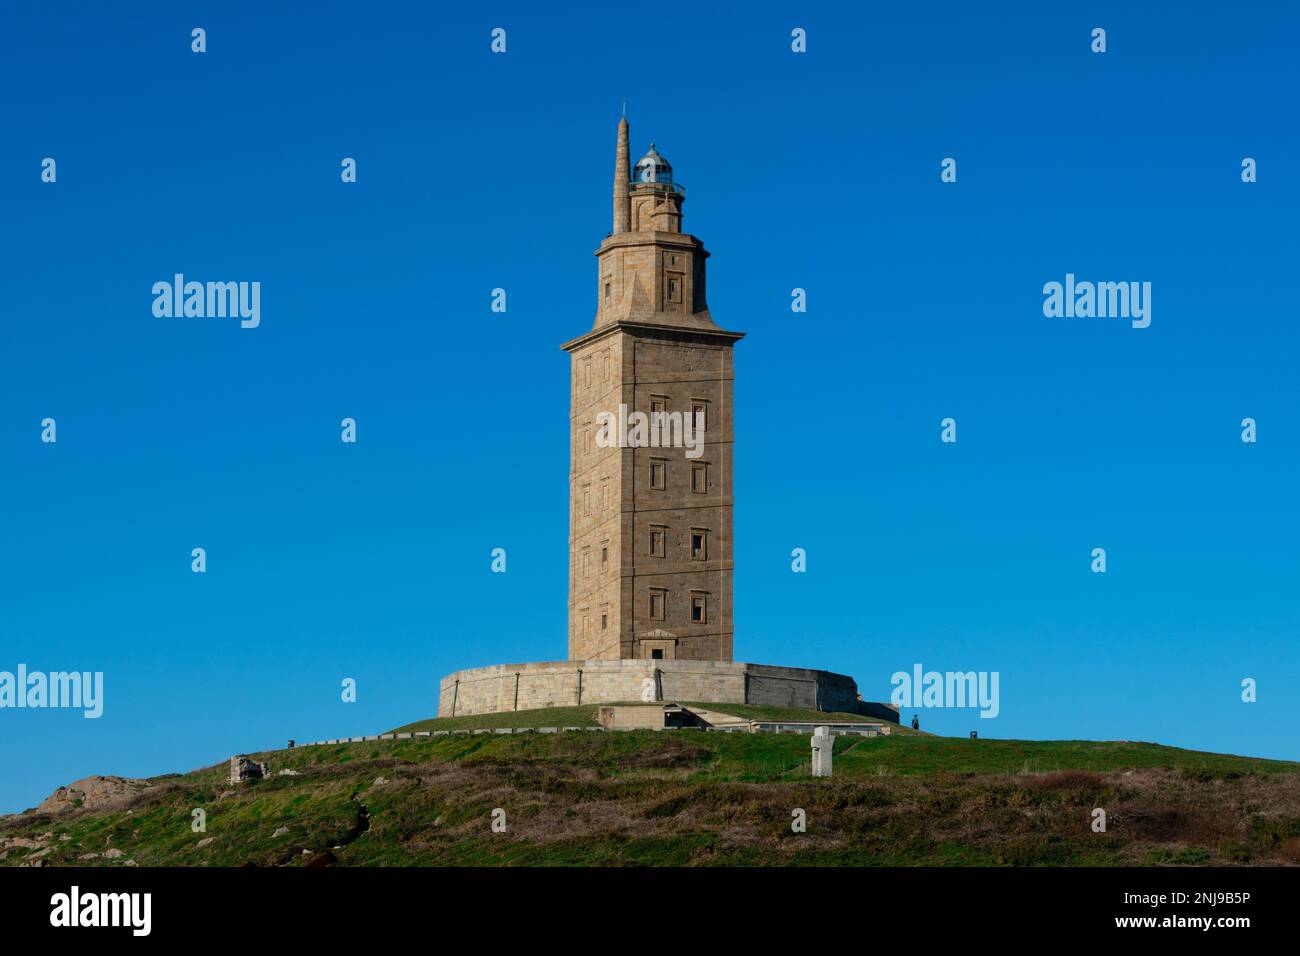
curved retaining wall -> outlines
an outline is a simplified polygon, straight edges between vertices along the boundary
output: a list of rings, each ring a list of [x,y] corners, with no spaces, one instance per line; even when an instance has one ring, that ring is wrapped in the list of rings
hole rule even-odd
[[[458,671],[441,679],[438,717],[449,717],[598,703],[633,702],[647,699],[644,692],[649,689],[653,700],[759,704],[854,713],[861,711],[856,684],[851,677],[818,670],[735,662],[654,659],[590,660],[495,665]]]

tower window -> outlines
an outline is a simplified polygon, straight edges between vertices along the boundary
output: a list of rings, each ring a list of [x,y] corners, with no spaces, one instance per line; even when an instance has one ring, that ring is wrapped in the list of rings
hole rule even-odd
[[[694,560],[705,560],[707,556],[706,553],[706,533],[702,530],[693,530],[690,537],[691,543],[691,558]]]
[[[601,630],[603,631],[607,629],[608,619],[608,614],[601,614]]]
[[[611,295],[611,283],[606,282],[604,286],[604,297],[606,302],[610,301]]]
[[[654,620],[664,620],[666,611],[666,601],[667,591],[660,589],[652,589],[649,594],[649,604],[650,618]]]
[[[664,490],[666,487],[666,476],[667,464],[666,460],[660,459],[651,459],[650,464],[650,487],[654,490]]]
[[[680,303],[682,299],[683,278],[682,274],[670,274],[666,280],[666,297],[668,301],[675,303]]]
[[[602,566],[606,565],[608,561],[608,547],[602,547],[601,552],[601,562]]]
[[[666,551],[666,545],[667,529],[663,527],[652,527],[650,533],[650,552],[651,556],[660,557],[665,557]]]
[[[655,648],[651,650],[651,659],[663,659],[664,656],[664,652],[662,648]]]
[[[703,464],[692,464],[692,474],[691,489],[693,493],[698,493],[702,494],[707,493],[707,465]]]
[[[692,623],[706,623],[706,596],[702,594],[696,594],[692,596],[691,615]]]
[[[662,444],[664,440],[659,430],[667,428],[667,409],[668,401],[666,397],[658,396],[651,396],[651,410],[649,419],[650,435],[650,445]],[[655,435],[661,435],[657,440]]]

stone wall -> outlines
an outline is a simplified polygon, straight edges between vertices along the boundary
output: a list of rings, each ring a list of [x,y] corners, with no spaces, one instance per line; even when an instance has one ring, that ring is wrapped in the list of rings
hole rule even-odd
[[[733,344],[738,333],[617,326],[571,341],[571,408],[569,650],[570,659],[674,659],[731,661],[733,654],[732,408]],[[679,447],[600,447],[601,414],[619,416],[620,408],[647,414],[657,410],[689,420],[698,407],[704,422],[703,444],[696,459]]]
[[[459,671],[444,677],[440,684],[438,717],[449,717],[577,705],[651,700],[757,704],[854,713],[860,711],[856,684],[850,677],[817,670],[733,662],[653,659],[595,660],[496,665]]]

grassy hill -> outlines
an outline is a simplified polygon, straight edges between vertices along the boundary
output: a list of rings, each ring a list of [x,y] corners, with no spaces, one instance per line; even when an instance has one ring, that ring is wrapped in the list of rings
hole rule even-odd
[[[497,728],[578,727],[598,726],[596,715],[598,706],[594,704],[448,718],[426,719],[395,728],[394,733],[401,732]],[[886,723],[880,719],[845,713],[833,713],[784,707],[740,704],[711,704],[683,702],[686,706],[698,706],[746,719]]]
[[[0,865],[126,865],[323,865],[622,865],[739,865],[1300,863],[1300,764],[1196,752],[1144,743],[943,738],[896,729],[889,737],[837,739],[833,779],[810,778],[808,737],[687,731],[456,736],[309,747],[252,756],[295,774],[231,786],[226,762],[187,774],[164,776],[108,805],[0,818]],[[582,726],[594,719],[594,707],[509,715],[513,726]],[[1108,812],[1107,833],[1093,833],[1090,826],[1095,806]],[[791,832],[793,809],[806,811],[807,833]],[[491,832],[492,810],[505,810],[507,833]],[[190,831],[194,808],[206,811],[206,833]],[[453,729],[449,721],[427,721],[402,729]]]

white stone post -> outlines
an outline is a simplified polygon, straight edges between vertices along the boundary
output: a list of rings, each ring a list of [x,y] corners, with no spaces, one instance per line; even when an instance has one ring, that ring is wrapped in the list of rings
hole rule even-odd
[[[812,756],[812,775],[816,777],[832,777],[832,755],[834,739],[826,726],[815,727],[814,733],[811,738]]]

